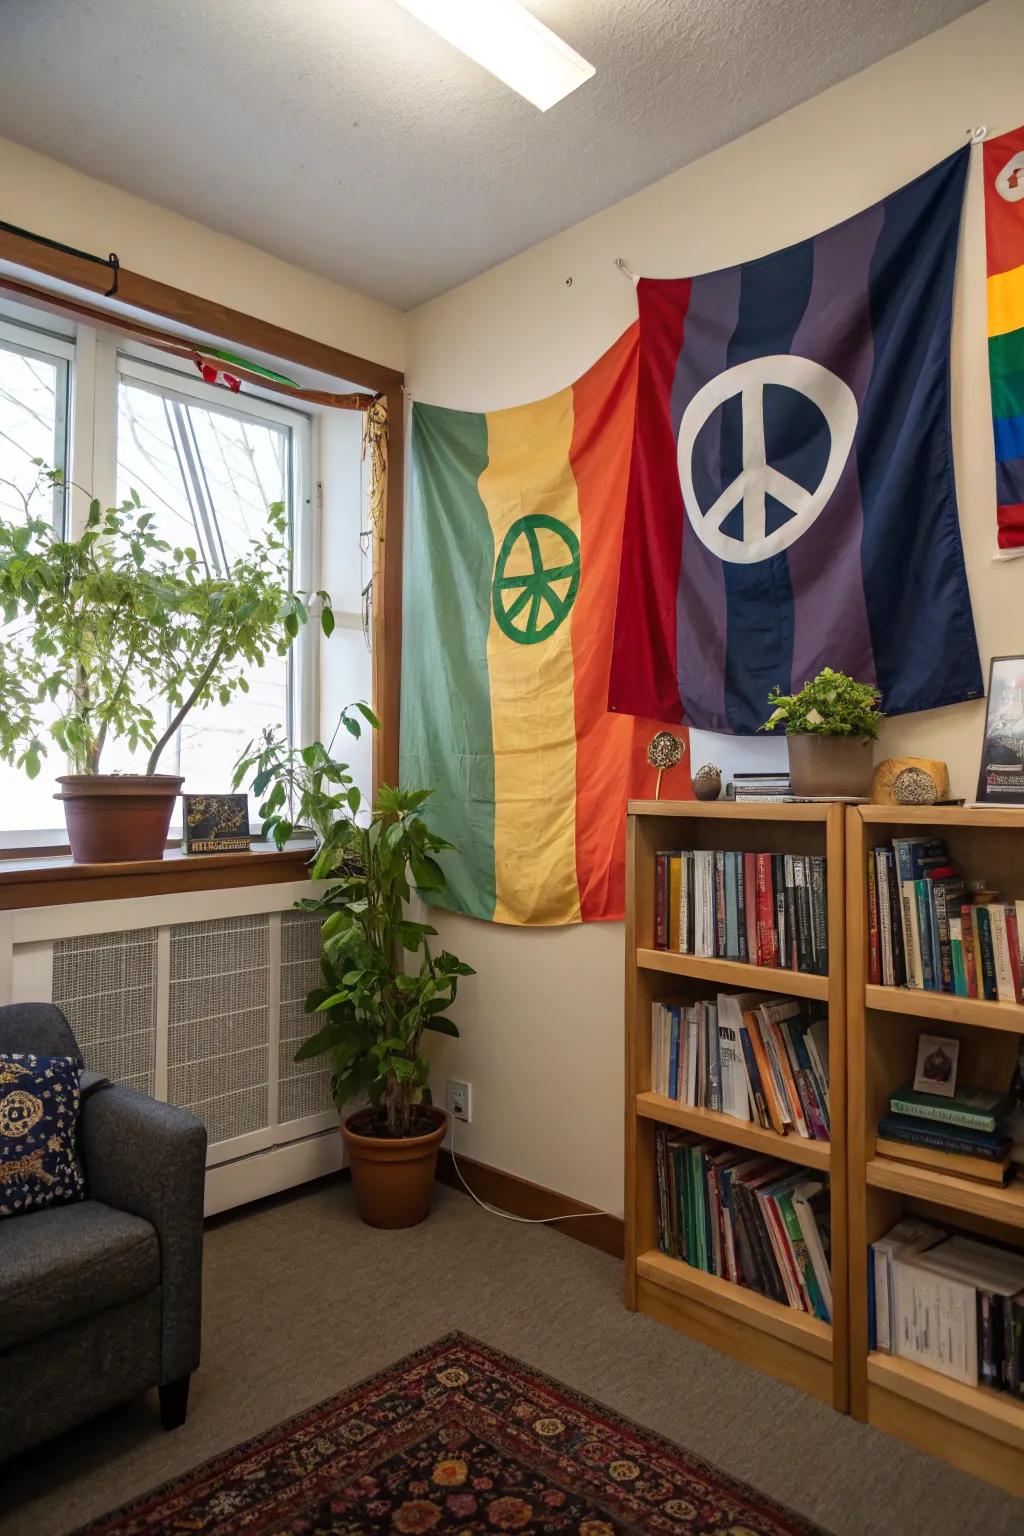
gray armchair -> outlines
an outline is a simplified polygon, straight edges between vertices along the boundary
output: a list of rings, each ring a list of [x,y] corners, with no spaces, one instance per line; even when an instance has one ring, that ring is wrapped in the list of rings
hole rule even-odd
[[[17,1392],[0,1393],[0,1460],[157,1385],[163,1426],[168,1430],[185,1422],[190,1375],[199,1362],[206,1130],[194,1115],[126,1088],[101,1081],[85,1091],[79,1123],[79,1150],[85,1172],[86,1200],[0,1219],[0,1379],[17,1385]],[[0,1052],[83,1057],[62,1010],[49,1003],[0,1006]]]

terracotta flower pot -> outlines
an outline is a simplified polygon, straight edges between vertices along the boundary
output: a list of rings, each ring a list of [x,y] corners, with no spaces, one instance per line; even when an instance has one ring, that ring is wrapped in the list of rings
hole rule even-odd
[[[822,796],[867,797],[870,793],[873,768],[873,742],[867,738],[820,735],[813,733],[797,733],[787,737],[792,794],[800,796]]]
[[[435,1123],[435,1129],[428,1133],[407,1138],[391,1138],[362,1134],[351,1127],[369,1115],[366,1109],[356,1111],[341,1124],[341,1134],[348,1152],[357,1206],[364,1222],[377,1228],[396,1229],[410,1227],[422,1221],[428,1216],[435,1179],[438,1152],[447,1128],[447,1113],[436,1107],[422,1105],[418,1112]]]
[[[75,863],[97,863],[162,859],[174,804],[184,781],[182,777],[171,775],[67,775],[57,778],[61,788],[55,797],[63,802],[71,852]]]

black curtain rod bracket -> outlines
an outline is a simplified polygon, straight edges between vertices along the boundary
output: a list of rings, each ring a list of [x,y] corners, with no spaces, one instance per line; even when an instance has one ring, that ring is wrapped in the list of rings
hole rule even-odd
[[[4,221],[0,220],[0,230],[28,240],[45,247],[82,260],[107,267],[110,271],[112,278],[111,287],[105,292],[104,297],[117,296],[118,291],[120,264],[117,254],[112,252],[106,257],[96,255],[24,229]]]

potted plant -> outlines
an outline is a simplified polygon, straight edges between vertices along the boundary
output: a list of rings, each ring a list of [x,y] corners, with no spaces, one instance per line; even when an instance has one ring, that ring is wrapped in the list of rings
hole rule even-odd
[[[774,711],[760,729],[771,731],[784,722],[788,743],[791,787],[795,795],[857,797],[866,796],[870,790],[873,761],[872,745],[883,717],[879,707],[881,697],[877,689],[826,667],[794,696],[784,696],[776,686],[768,697]]]
[[[432,1105],[423,1040],[429,1030],[457,1038],[458,1028],[446,1015],[456,997],[460,977],[474,974],[472,968],[444,949],[435,955],[429,945],[437,930],[405,915],[413,889],[437,891],[445,887],[444,873],[433,855],[451,845],[431,831],[420,812],[432,791],[380,787],[368,817],[361,820],[362,797],[348,767],[319,742],[290,751],[277,732],[269,732],[238,761],[236,787],[252,772],[254,792],[265,797],[263,835],[283,844],[297,823],[313,830],[319,845],[311,863],[311,877],[329,881],[322,895],[296,904],[323,917],[321,964],[324,983],[309,994],[305,1009],[323,1018],[322,1028],[296,1052],[296,1061],[330,1055],[332,1095],[342,1117],[341,1133],[347,1146],[357,1204],[364,1221],[376,1227],[399,1228],[417,1224],[428,1215],[438,1153],[448,1120],[444,1111]],[[342,722],[355,737],[361,733],[356,710],[375,727],[375,718],[364,704],[346,710]]]
[[[58,706],[49,732],[73,770],[58,777],[73,858],[80,862],[162,858],[180,776],[157,772],[161,755],[191,710],[248,691],[247,673],[259,667],[273,648],[283,654],[309,616],[304,594],[290,591],[285,509],[280,503],[269,506],[266,534],[221,574],[212,574],[194,548],[173,548],[154,534],[152,520],[135,491],[117,506],[104,509],[93,499],[82,535],[76,540],[61,539],[47,518],[33,516],[28,496],[22,521],[0,518],[0,758],[38,776],[46,750],[44,708]],[[130,750],[149,749],[143,774],[102,774],[102,754],[109,739],[124,739]],[[335,625],[327,594],[321,593],[323,629],[328,635]],[[41,468],[40,484],[61,486],[60,472]],[[161,719],[153,710],[157,700],[165,706]]]

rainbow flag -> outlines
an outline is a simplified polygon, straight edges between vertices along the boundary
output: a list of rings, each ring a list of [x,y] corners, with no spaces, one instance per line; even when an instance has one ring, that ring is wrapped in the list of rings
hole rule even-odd
[[[987,262],[988,348],[996,465],[998,548],[1008,554],[1024,552],[1024,126],[983,144]]]
[[[636,396],[638,327],[633,326],[575,384],[539,402],[483,414],[415,403],[412,414],[409,533],[406,557],[400,777],[405,787],[432,787],[431,824],[456,846],[443,860],[450,888],[439,904],[478,917],[512,924],[555,925],[622,917],[624,908],[624,816],[629,796],[654,796],[656,776],[645,755],[658,724],[607,713],[607,685]],[[679,766],[665,774],[662,795],[691,797],[688,751]]]

